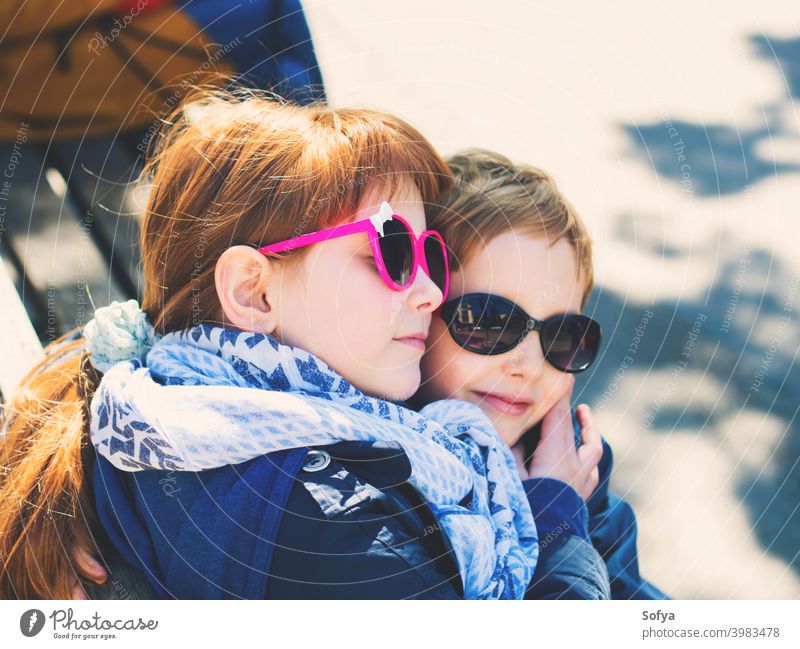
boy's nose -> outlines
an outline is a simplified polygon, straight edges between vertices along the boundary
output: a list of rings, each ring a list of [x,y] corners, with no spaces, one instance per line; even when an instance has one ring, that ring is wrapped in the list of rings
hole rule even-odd
[[[524,340],[508,353],[509,358],[506,361],[506,369],[510,375],[519,377],[528,380],[535,379],[543,373],[546,361],[543,354],[539,337],[539,333],[535,331],[531,331]]]

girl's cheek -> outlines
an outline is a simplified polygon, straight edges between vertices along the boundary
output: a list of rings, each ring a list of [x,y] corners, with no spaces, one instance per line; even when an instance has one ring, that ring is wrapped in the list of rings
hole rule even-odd
[[[385,310],[388,306],[390,290],[380,281],[375,283],[375,278],[356,265],[351,265],[349,271],[336,277],[335,283],[329,283],[329,289],[336,298],[337,302],[359,312],[373,310],[378,311],[382,305]]]

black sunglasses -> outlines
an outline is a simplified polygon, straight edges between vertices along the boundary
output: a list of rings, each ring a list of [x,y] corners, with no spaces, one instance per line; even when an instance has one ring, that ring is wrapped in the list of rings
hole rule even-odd
[[[601,327],[595,320],[580,314],[561,314],[542,320],[531,317],[515,303],[499,296],[485,293],[470,293],[445,303],[441,306],[441,314],[454,341],[466,350],[483,355],[494,355],[506,353],[521,343],[529,332],[538,330],[544,358],[554,367],[565,372],[574,373],[586,370],[596,358],[601,343]]]

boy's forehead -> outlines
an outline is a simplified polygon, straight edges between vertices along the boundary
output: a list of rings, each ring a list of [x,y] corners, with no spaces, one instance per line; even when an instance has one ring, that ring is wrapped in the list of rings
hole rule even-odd
[[[479,245],[470,257],[466,264],[461,267],[452,281],[454,295],[476,292],[492,293],[514,301],[531,315],[541,319],[565,311],[576,312],[580,310],[584,287],[582,279],[577,276],[577,261],[572,245],[566,240],[560,240],[552,245],[547,239],[509,231]]]

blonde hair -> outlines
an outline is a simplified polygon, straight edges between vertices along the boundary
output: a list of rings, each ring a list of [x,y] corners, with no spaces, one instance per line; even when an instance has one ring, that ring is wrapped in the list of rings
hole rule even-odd
[[[159,334],[215,321],[220,309],[213,280],[216,261],[226,248],[239,243],[260,246],[337,224],[351,217],[368,191],[377,185],[389,189],[409,181],[416,186],[426,204],[450,189],[451,175],[446,163],[418,131],[400,118],[374,110],[336,109],[320,105],[300,107],[254,91],[227,92],[213,89],[200,90],[166,119],[141,178],[151,185],[140,231],[144,281],[143,308]],[[91,366],[80,340],[62,344],[60,350],[31,371],[0,414],[0,426],[7,431],[0,444],[0,598],[68,598],[73,569],[66,551],[77,543],[89,549],[95,545],[93,530],[97,530],[89,474],[94,454],[89,437],[89,404],[101,377]],[[291,252],[289,259],[300,259],[308,249],[304,247]]]
[[[593,288],[592,243],[586,228],[573,206],[558,189],[552,177],[537,167],[512,163],[508,158],[488,150],[470,149],[458,153],[447,160],[454,177],[452,189],[440,196],[435,205],[428,210],[428,227],[439,230],[447,244],[451,269],[456,270],[467,263],[483,244],[506,232],[513,231],[536,238],[546,238],[552,245],[565,238],[575,250],[578,277],[584,281],[583,308]]]

